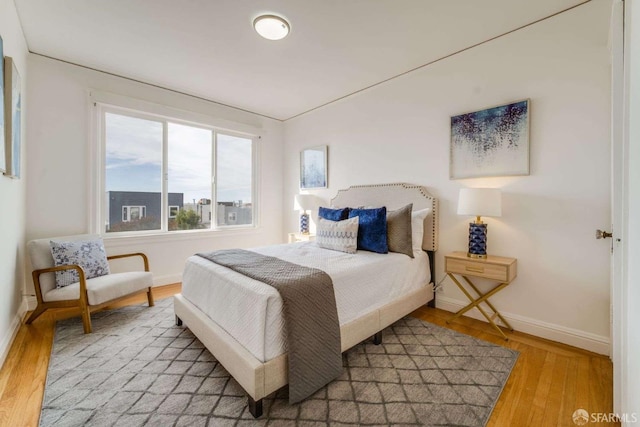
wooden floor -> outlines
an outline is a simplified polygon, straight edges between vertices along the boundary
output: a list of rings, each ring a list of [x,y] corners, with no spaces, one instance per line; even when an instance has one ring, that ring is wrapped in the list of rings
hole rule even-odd
[[[504,340],[484,322],[464,317],[449,325],[445,321],[452,314],[443,310],[424,307],[413,313],[422,319],[478,338],[514,349],[521,353],[487,426],[575,426],[571,416],[576,409],[582,408],[591,413],[612,413],[612,364],[607,357],[517,332],[509,333],[509,341]],[[0,426],[37,426],[56,320],[77,314],[70,309],[48,310],[31,325],[21,326],[0,373]],[[180,283],[153,289],[156,300],[168,297],[180,291]],[[112,307],[145,302],[147,296],[141,295],[119,303]]]

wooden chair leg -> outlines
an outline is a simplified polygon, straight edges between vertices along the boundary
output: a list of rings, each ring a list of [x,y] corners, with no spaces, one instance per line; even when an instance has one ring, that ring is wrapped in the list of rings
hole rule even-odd
[[[154,305],[154,300],[152,292],[152,287],[149,287],[147,293],[148,303],[149,307],[153,307],[155,304]]]
[[[38,305],[28,318],[25,323],[27,324],[31,324],[34,320],[46,311],[46,308],[40,305]]]
[[[89,306],[85,305],[81,305],[82,316],[84,332],[86,334],[92,333],[92,329]]]

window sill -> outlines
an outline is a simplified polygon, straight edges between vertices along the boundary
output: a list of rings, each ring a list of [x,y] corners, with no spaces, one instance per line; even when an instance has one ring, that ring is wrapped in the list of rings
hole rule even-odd
[[[201,231],[203,230],[162,232],[145,234],[111,235],[105,233],[101,235],[107,247],[113,247],[128,246],[132,244],[173,242],[191,240],[203,240],[221,237],[258,234],[262,231],[261,227],[253,226],[247,227],[231,227],[222,229]]]

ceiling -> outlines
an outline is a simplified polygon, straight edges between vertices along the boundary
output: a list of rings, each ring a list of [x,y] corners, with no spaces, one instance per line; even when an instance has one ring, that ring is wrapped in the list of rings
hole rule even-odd
[[[285,120],[463,49],[585,2],[581,0],[278,0],[108,0],[15,0],[25,36],[31,52],[164,87],[281,120]],[[252,28],[252,20],[261,13],[274,13],[284,17],[292,24],[289,36],[279,42],[262,39]]]

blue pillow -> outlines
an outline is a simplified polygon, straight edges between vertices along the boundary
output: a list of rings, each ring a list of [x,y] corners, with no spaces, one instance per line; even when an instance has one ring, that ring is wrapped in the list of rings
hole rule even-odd
[[[318,217],[333,221],[339,221],[344,220],[349,218],[349,208],[335,209],[327,208],[323,207],[319,207]]]
[[[386,207],[371,209],[349,209],[349,218],[359,216],[358,245],[358,249],[360,249],[384,254],[388,253],[387,230]]]

